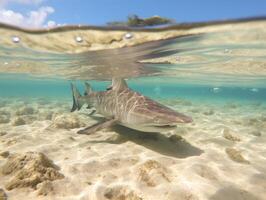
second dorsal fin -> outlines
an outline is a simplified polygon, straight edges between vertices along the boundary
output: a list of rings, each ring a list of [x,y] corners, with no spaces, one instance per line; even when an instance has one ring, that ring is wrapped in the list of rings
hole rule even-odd
[[[91,92],[92,94],[92,89],[89,83],[85,82],[84,85],[85,83],[85,90],[84,95],[86,96],[90,94]]]

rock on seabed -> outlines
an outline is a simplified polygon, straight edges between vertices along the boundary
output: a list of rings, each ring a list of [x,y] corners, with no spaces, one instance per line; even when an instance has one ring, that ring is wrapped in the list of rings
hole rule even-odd
[[[250,164],[250,162],[244,158],[239,150],[232,148],[226,148],[226,150],[225,150],[229,158],[234,161],[239,163]]]
[[[168,183],[172,182],[171,181],[168,175],[168,170],[158,162],[154,160],[148,160],[139,166],[138,171],[138,179],[143,182],[147,184],[147,186],[152,187],[154,187],[164,182]]]
[[[23,107],[16,111],[16,115],[31,115],[35,113],[35,112],[34,108],[30,107],[25,107],[27,106]]]
[[[36,189],[37,184],[47,181],[51,181],[64,178],[64,177],[58,170],[60,169],[55,164],[42,153],[34,152],[28,152],[24,154],[16,154],[9,156],[7,161],[0,169],[1,175],[10,175],[12,176],[5,186],[7,190],[11,190],[15,188],[30,187]]]
[[[0,189],[0,200],[7,200],[7,196],[5,192],[1,187]]]
[[[241,141],[241,139],[234,135],[229,132],[232,132],[228,129],[224,129],[223,133],[223,137],[228,140],[235,142],[237,142]]]
[[[135,192],[128,188],[123,186],[119,186],[115,187],[111,187],[107,188],[105,192],[104,193],[105,198],[111,200],[143,200],[143,198],[142,198],[135,193]]]
[[[0,124],[9,123],[10,121],[10,119],[8,115],[0,115]]]
[[[64,115],[59,115],[54,117],[52,127],[63,129],[71,129],[83,127],[84,125],[76,115],[66,114],[62,114]]]
[[[17,117],[12,121],[12,125],[15,126],[25,125],[26,123],[26,121],[21,117]]]

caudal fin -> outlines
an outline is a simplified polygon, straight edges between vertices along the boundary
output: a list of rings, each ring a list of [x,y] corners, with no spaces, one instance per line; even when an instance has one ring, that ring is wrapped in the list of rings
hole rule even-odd
[[[84,104],[81,100],[81,95],[76,87],[71,83],[72,94],[73,98],[73,105],[71,111],[72,112],[74,112],[76,110],[80,110],[83,104]]]

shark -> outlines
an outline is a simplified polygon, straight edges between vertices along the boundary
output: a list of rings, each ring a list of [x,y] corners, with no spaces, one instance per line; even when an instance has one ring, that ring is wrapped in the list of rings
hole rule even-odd
[[[105,128],[108,128],[117,124],[142,132],[166,132],[175,129],[178,124],[193,122],[192,118],[176,111],[137,92],[129,88],[124,78],[113,78],[110,86],[104,91],[94,91],[89,83],[85,82],[85,90],[84,95],[81,95],[75,84],[71,83],[72,94],[73,98],[73,104],[71,112],[73,112],[81,109],[84,104],[87,104],[87,109],[93,109],[93,113],[97,113],[103,116],[105,120],[78,131],[77,134],[89,134]]]

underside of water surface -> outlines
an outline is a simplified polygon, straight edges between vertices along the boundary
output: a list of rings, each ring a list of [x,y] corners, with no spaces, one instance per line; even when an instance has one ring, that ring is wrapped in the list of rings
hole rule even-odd
[[[25,30],[0,24],[0,190],[10,199],[163,199],[264,199],[266,195],[266,20],[246,20],[237,22],[231,22],[152,29],[139,29],[88,27],[66,27],[48,30]],[[91,111],[84,106],[80,111],[71,113],[72,97],[70,83],[75,83],[83,95],[85,90],[83,82],[88,82],[94,91],[105,91],[114,77],[124,78],[130,88],[176,111],[191,117],[194,122],[187,124],[179,124],[175,130],[164,133],[146,133],[133,130],[118,125],[98,131],[90,135],[78,135],[77,131],[97,123],[104,118],[100,114],[89,115]]]

